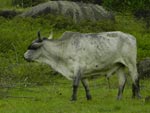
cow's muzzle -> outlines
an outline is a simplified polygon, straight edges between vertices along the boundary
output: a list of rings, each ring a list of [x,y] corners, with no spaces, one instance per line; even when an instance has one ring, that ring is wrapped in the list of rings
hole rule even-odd
[[[29,62],[32,62],[32,59],[28,57],[27,53],[24,54],[24,59]]]

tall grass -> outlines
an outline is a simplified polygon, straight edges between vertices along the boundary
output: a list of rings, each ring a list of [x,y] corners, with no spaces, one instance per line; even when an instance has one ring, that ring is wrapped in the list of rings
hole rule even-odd
[[[149,4],[150,2],[149,0],[104,0],[103,3],[104,6],[112,10],[122,12],[131,11],[135,12],[133,11],[142,10],[144,9],[145,10],[150,10]]]
[[[75,24],[71,19],[65,18],[61,16],[56,16],[50,15],[43,17],[39,17],[34,19],[32,18],[22,18],[18,17],[11,19],[5,19],[1,17],[0,18],[0,51],[0,76],[3,78],[10,78],[23,81],[24,79],[28,78],[30,78],[26,80],[33,81],[42,81],[40,76],[37,76],[47,73],[51,74],[49,67],[44,65],[45,69],[44,72],[40,65],[36,64],[31,66],[34,68],[30,68],[30,72],[29,73],[28,63],[24,62],[23,55],[27,48],[30,43],[37,37],[36,34],[38,30],[41,30],[42,35],[47,37],[48,36],[49,36],[50,31],[53,30],[54,34],[54,38],[59,38],[63,32],[67,31],[67,30],[71,31],[84,32],[93,32],[98,33],[96,32],[111,31],[121,31],[132,34],[133,35],[137,38],[138,54],[138,60],[145,58],[150,56],[150,50],[149,52],[150,46],[150,34],[145,28],[144,22],[136,20],[131,14],[124,15],[120,14],[117,14],[116,19],[115,21],[107,21],[109,20],[97,22],[83,21],[78,24]],[[41,69],[43,73],[41,74]],[[31,73],[33,72],[34,74]]]
[[[0,9],[4,8],[8,8],[12,7],[12,0],[0,0]]]

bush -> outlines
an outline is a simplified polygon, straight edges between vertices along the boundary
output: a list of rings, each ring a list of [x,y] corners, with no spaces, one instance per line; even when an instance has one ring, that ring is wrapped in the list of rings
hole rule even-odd
[[[12,3],[14,6],[25,7],[23,8],[28,7],[35,6],[35,5],[48,1],[46,0],[13,0]]]
[[[103,3],[104,6],[112,10],[121,12],[128,11],[133,11],[134,12],[140,9],[143,9],[150,10],[149,3],[150,5],[150,1],[148,0],[104,0]]]
[[[102,4],[103,0],[67,0],[69,1],[78,2],[91,3],[98,4]],[[58,0],[56,0],[56,1],[57,1]]]

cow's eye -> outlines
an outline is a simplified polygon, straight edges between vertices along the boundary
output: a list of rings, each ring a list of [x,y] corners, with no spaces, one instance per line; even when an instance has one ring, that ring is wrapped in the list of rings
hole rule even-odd
[[[36,50],[42,46],[42,43],[33,43],[27,48],[30,50]]]
[[[39,48],[33,45],[30,45],[28,48],[28,50],[37,50]]]

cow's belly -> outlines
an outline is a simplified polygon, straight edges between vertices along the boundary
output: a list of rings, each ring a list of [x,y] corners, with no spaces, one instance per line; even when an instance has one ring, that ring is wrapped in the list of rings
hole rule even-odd
[[[99,69],[87,70],[86,70],[83,75],[83,78],[87,78],[92,77],[104,75],[108,77],[109,77],[115,73],[121,66],[122,65],[116,64],[115,64],[111,66],[106,67],[108,68],[105,68],[101,69],[103,68]]]
[[[83,60],[82,60],[78,62],[73,59],[74,58],[67,60],[69,61],[68,63],[64,63],[62,62],[55,67],[54,69],[60,73],[68,79],[73,80],[76,75],[73,74],[76,72],[74,72],[76,68],[81,69],[82,73],[83,71],[82,78],[86,78],[94,76],[97,76],[104,75],[109,77],[110,76],[118,69],[120,65],[116,64],[115,65],[115,61],[116,60],[112,59],[108,62],[107,61],[109,60],[106,60],[111,58],[103,58],[103,61],[98,61],[92,62],[91,58],[89,61],[88,59],[83,62]]]

